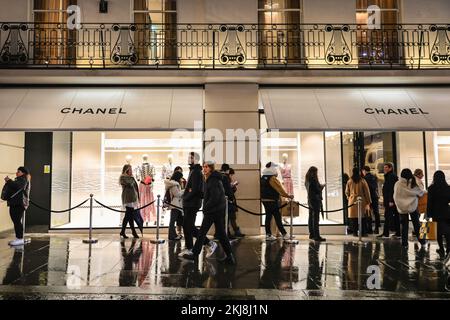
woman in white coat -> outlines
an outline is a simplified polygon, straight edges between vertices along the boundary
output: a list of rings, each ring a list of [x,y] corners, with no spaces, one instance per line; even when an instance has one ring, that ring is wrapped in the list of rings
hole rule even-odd
[[[179,171],[175,171],[170,179],[164,180],[166,193],[169,197],[169,201],[170,203],[169,207],[171,210],[168,239],[171,240],[177,241],[181,240],[182,236],[177,234],[175,227],[175,222],[177,222],[177,225],[182,225],[183,221],[182,202],[182,198],[183,192],[181,187],[181,183],[183,178],[183,174]]]
[[[413,174],[410,169],[403,169],[399,181],[396,182],[394,188],[394,200],[398,211],[400,215],[401,230],[402,246],[407,248],[408,244],[408,239],[409,217],[410,216],[412,221],[415,233],[419,241],[423,246],[425,244],[425,240],[419,239],[419,230],[420,226],[419,219],[419,214],[417,210],[419,197],[423,196],[424,190],[419,187]]]

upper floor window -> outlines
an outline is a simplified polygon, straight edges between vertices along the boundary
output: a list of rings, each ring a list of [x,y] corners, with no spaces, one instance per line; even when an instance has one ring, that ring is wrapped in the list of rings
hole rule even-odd
[[[356,20],[359,27],[356,32],[359,63],[364,64],[399,64],[399,49],[398,45],[399,33],[397,25],[399,22],[399,8],[397,0],[357,0],[356,15]]]
[[[302,55],[301,38],[302,35],[299,26],[301,19],[301,0],[258,0],[258,24],[259,22],[258,33],[259,45],[258,49],[259,63],[266,64],[275,64],[300,63]]]
[[[67,29],[67,21],[68,17],[67,8],[71,5],[77,5],[77,0],[33,0],[33,19],[36,26],[33,31],[33,35],[35,43],[33,53],[34,58],[37,63],[54,64],[70,64],[75,62],[75,55],[76,47],[68,44],[74,42],[76,37],[75,32]]]
[[[301,7],[300,0],[258,0],[258,22],[261,24],[296,24],[300,23],[301,11]]]
[[[176,40],[177,34],[176,27],[177,19],[176,0],[134,0],[133,5],[133,10],[134,22],[137,28],[134,34],[134,39],[139,57],[140,63],[147,64],[174,64],[176,59],[177,53]]]

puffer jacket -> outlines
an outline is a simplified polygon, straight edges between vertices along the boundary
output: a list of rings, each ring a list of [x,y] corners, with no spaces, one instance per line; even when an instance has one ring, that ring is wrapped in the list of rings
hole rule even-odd
[[[168,179],[164,180],[165,189],[166,193],[169,189],[170,195],[170,200],[171,198],[170,204],[174,205],[174,206],[182,208],[182,200],[183,192],[180,185],[177,181]],[[169,209],[173,209],[175,208],[169,205]]]
[[[31,184],[25,176],[16,177],[15,180],[9,180],[5,183],[9,189],[11,196],[15,195],[7,201],[7,205],[11,207],[21,207],[28,208],[29,204],[29,199]]]
[[[401,178],[394,184],[394,199],[397,209],[400,214],[408,214],[416,211],[418,206],[418,197],[423,196],[425,190],[421,190],[419,186],[412,188],[407,185],[407,179]]]
[[[218,172],[214,170],[206,180],[204,184],[204,189],[203,210],[204,214],[225,214],[225,209],[226,205],[225,198],[225,193],[224,188],[222,182],[222,175]]]
[[[123,174],[119,177],[119,181],[122,187],[122,194],[121,198],[122,200],[122,204],[133,203],[139,200],[138,186],[136,181],[134,177]]]

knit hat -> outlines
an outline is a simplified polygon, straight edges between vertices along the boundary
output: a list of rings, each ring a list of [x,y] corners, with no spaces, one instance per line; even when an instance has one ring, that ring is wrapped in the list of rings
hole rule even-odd
[[[265,168],[262,173],[264,175],[271,175],[275,176],[278,175],[278,166],[277,164],[273,162],[270,162],[266,164]]]
[[[16,170],[20,171],[26,175],[30,174],[29,173],[28,169],[23,166],[20,167]]]

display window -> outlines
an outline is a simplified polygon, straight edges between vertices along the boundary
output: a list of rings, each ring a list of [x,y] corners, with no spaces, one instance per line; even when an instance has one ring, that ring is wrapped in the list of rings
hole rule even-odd
[[[118,210],[123,210],[121,204],[121,195],[122,189],[119,183],[119,178],[122,168],[126,163],[132,165],[134,176],[138,183],[142,206],[156,199],[160,194],[161,206],[165,192],[164,179],[170,177],[175,167],[180,166],[183,170],[184,179],[188,179],[189,169],[187,160],[189,152],[193,151],[201,154],[202,148],[201,132],[177,131],[172,132],[162,131],[160,132],[54,132],[53,138],[52,209],[61,210],[75,205],[83,201],[93,194],[95,199]],[[51,228],[85,228],[89,226],[89,207],[86,205],[66,213],[52,213],[51,222]],[[103,208],[96,204],[94,208],[93,221],[93,228],[119,228],[124,214]],[[146,227],[155,227],[157,219],[157,208],[156,203],[140,211]],[[160,209],[160,226],[168,226],[170,213],[164,209]],[[202,216],[201,211],[197,218],[197,224],[201,223]]]

